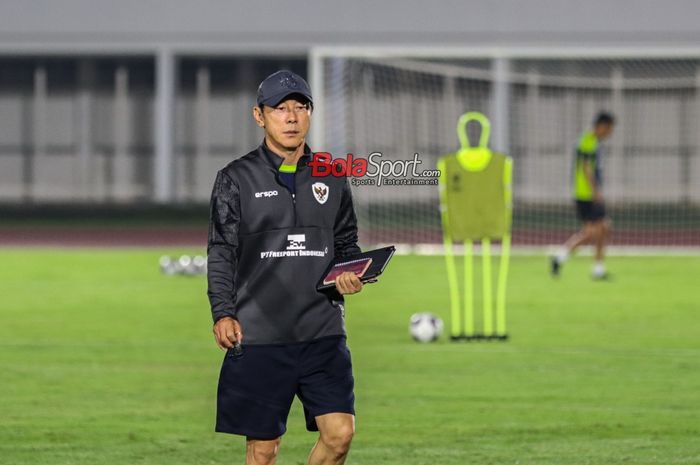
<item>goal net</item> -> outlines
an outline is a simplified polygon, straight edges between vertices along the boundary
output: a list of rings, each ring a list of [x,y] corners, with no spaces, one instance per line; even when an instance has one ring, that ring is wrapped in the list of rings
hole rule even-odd
[[[468,59],[442,58],[438,55],[421,57],[333,54],[316,53],[312,66],[318,111],[315,119],[314,150],[330,152],[336,157],[345,157],[347,153],[365,157],[374,152],[382,152],[382,160],[411,160],[417,152],[423,169],[435,169],[439,157],[459,149],[456,126],[459,116],[468,111],[480,111],[489,117],[492,126],[491,149],[509,154],[514,159],[513,245],[543,246],[562,243],[578,226],[573,206],[572,183],[575,145],[581,133],[591,128],[593,118],[601,109],[613,113],[617,122],[613,136],[603,144],[602,160],[603,190],[607,209],[613,222],[611,244],[629,246],[700,247],[700,59],[599,58],[562,59],[500,58]],[[363,244],[398,243],[414,245],[437,244],[442,242],[437,185],[430,185],[353,186],[361,237]]]

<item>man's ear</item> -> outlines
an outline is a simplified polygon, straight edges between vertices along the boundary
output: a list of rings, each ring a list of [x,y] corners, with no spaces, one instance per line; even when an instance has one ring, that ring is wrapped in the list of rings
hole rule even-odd
[[[259,106],[254,106],[253,109],[253,117],[259,127],[264,128],[264,118],[262,112],[262,111]]]

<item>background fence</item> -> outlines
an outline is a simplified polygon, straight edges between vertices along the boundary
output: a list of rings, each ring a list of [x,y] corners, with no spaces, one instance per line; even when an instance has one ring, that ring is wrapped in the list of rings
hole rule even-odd
[[[206,204],[215,170],[257,145],[262,136],[250,115],[258,82],[276,69],[288,68],[308,77],[317,96],[311,147],[341,156],[349,152],[362,156],[378,150],[385,159],[410,159],[418,152],[426,170],[434,167],[438,157],[458,148],[455,125],[459,115],[468,110],[484,111],[493,121],[492,146],[515,158],[515,244],[549,244],[558,242],[576,226],[571,206],[570,182],[575,141],[599,110],[609,110],[617,116],[616,132],[604,149],[605,196],[615,222],[614,243],[627,245],[700,246],[700,56],[656,53],[652,58],[638,52],[612,56],[603,49],[582,54],[537,57],[529,54],[431,49],[417,53],[408,48],[385,52],[370,48],[320,48],[307,55],[271,54],[262,56],[190,53],[111,55],[7,55],[0,58],[0,202],[13,205],[57,203],[105,204],[180,203]],[[440,243],[440,230],[436,186],[354,187],[363,242]]]

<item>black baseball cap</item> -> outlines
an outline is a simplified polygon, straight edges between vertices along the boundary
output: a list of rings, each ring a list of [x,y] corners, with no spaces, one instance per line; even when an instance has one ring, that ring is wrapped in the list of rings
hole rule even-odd
[[[312,103],[311,91],[307,82],[300,76],[288,70],[280,70],[270,75],[264,79],[258,87],[257,96],[257,105],[276,106],[288,96],[292,94],[299,94],[307,99]]]

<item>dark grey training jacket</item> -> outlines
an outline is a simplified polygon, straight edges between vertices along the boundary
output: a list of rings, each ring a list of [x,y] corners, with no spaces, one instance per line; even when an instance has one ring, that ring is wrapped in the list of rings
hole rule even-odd
[[[268,150],[264,145],[229,164],[218,172],[211,197],[208,245],[208,293],[214,322],[227,315],[237,318],[242,326],[245,344],[270,344],[308,341],[328,336],[345,334],[343,300],[336,291],[324,293],[316,291],[316,284],[330,261],[334,258],[361,252],[357,244],[357,226],[349,184],[345,177],[311,177],[309,146],[297,166],[295,199],[277,176],[283,159]]]

